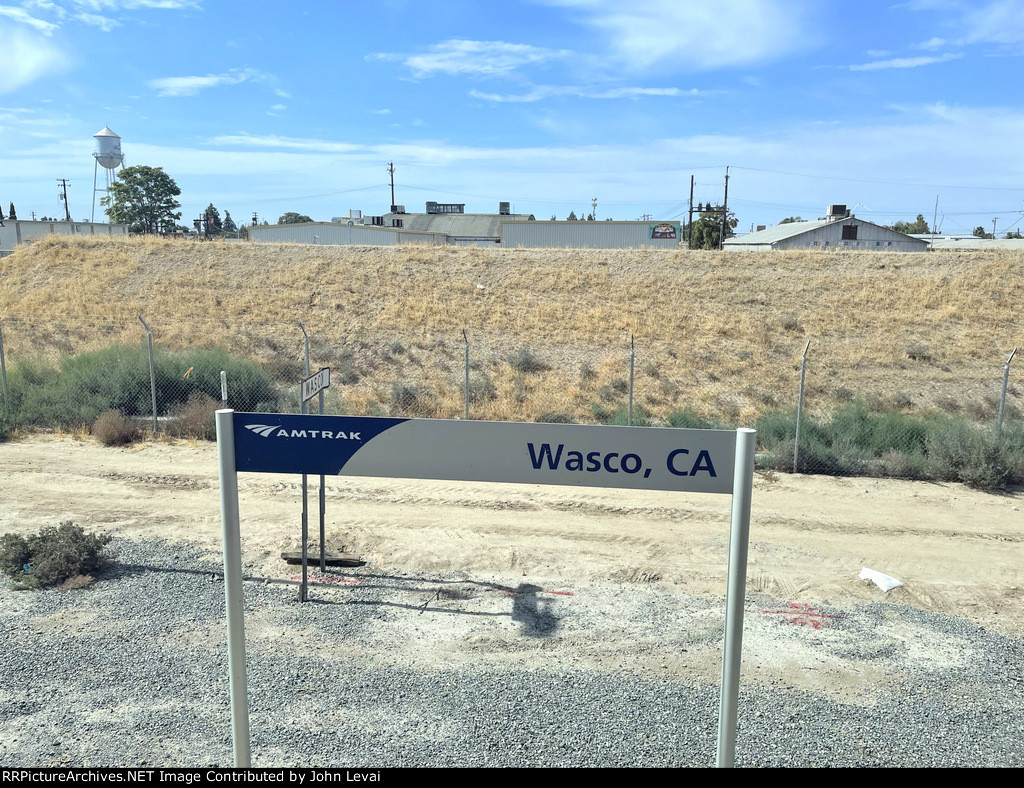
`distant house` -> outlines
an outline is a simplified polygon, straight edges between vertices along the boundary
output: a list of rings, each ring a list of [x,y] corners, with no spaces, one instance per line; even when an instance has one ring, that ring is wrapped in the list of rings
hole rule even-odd
[[[725,239],[724,248],[730,251],[750,251],[811,249],[826,250],[919,252],[929,250],[929,241],[904,234],[856,217],[842,205],[830,205],[827,216],[816,220],[785,223],[742,236]]]

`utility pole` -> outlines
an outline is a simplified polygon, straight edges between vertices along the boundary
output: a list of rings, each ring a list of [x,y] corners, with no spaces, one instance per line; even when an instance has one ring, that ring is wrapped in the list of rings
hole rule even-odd
[[[726,229],[728,210],[728,193],[729,167],[727,167],[725,176],[724,199],[719,250],[724,249],[724,244]]]
[[[935,208],[933,216],[932,235],[937,234],[936,223],[937,225],[937,215],[939,199],[938,194],[936,198]]]
[[[68,181],[65,179],[58,179],[58,183],[61,184],[62,194],[58,195],[59,199],[63,201],[66,215],[66,219],[70,224],[71,220],[67,196],[67,185]]]
[[[388,166],[388,170],[390,177],[391,201],[391,211],[394,212],[396,203],[395,204],[394,183],[394,167],[393,162],[389,162]]]
[[[596,208],[597,202],[597,197],[592,197],[592,216],[595,221],[597,220]]]
[[[693,213],[693,199],[695,180],[695,176],[691,174],[691,184],[689,202],[689,219],[687,231],[687,248],[692,250],[692,235]]]
[[[258,222],[257,212],[254,211],[252,215],[252,226],[256,226]]]
[[[993,219],[993,232],[992,234],[994,239],[996,236],[996,224],[998,220],[998,216]]]

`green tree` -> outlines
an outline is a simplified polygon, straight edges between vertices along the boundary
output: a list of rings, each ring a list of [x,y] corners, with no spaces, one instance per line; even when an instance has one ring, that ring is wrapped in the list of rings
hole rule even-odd
[[[976,237],[984,239],[990,239],[994,238],[993,234],[987,232],[983,226],[979,226],[974,229],[973,234]]]
[[[578,221],[578,220],[574,211],[571,211],[569,215],[566,220],[567,221]]]
[[[17,217],[14,203],[10,201],[9,208],[9,219],[16,221]]]
[[[206,235],[217,235],[221,234],[223,230],[221,218],[218,210],[211,202],[205,210],[206,222]]]
[[[126,224],[130,233],[156,233],[164,226],[173,226],[182,213],[174,211],[181,206],[175,198],[181,193],[174,180],[159,167],[138,165],[120,170],[117,180],[110,185],[111,204],[105,211],[112,222]]]
[[[894,231],[906,234],[926,234],[931,232],[923,214],[918,214],[914,222],[910,222],[898,221],[890,227]]]
[[[1019,231],[1008,231],[1004,238],[1008,239],[1020,239],[1024,238],[1024,235]]]
[[[699,219],[693,222],[691,232],[690,249],[718,249],[721,243],[722,227],[722,206],[716,206],[710,210],[702,212]],[[730,211],[726,216],[725,229],[725,238],[733,237],[738,221],[734,213]]]
[[[789,217],[785,218],[778,223],[780,224],[784,224],[800,222],[804,221],[802,217],[798,216]]]
[[[238,233],[238,228],[230,215],[230,212],[226,210],[224,215],[223,226],[223,231],[226,233]]]
[[[293,212],[287,212],[278,218],[278,224],[305,223],[314,221],[308,216]]]

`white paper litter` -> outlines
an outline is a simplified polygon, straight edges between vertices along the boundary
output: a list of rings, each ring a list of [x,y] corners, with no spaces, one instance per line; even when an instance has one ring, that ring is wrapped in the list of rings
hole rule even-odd
[[[886,592],[904,584],[895,578],[875,570],[864,567],[860,572],[859,579],[872,581],[885,592]]]

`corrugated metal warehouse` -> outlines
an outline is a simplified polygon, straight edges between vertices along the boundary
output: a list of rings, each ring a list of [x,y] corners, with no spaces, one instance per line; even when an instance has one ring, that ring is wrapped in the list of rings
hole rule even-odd
[[[600,248],[607,249],[650,248],[677,249],[682,234],[680,222],[590,221],[536,221],[527,223],[517,222],[502,222],[501,227],[501,246],[512,248]]]
[[[829,216],[816,220],[780,224],[770,228],[743,236],[726,239],[724,249],[732,251],[751,251],[811,249],[860,250],[910,252],[928,251],[928,242],[855,217],[843,205],[829,206]]]
[[[435,245],[445,245],[446,239],[443,234],[416,232],[408,232],[398,229],[364,225],[354,223],[350,226],[346,223],[313,222],[308,223],[273,225],[257,225],[249,228],[249,237],[251,241],[267,243],[296,243],[330,245],[387,246],[404,244]]]
[[[0,227],[0,254],[11,254],[18,243],[28,243],[37,238],[49,235],[100,235],[123,236],[127,235],[127,225],[100,223],[56,221],[26,221],[5,219]]]

